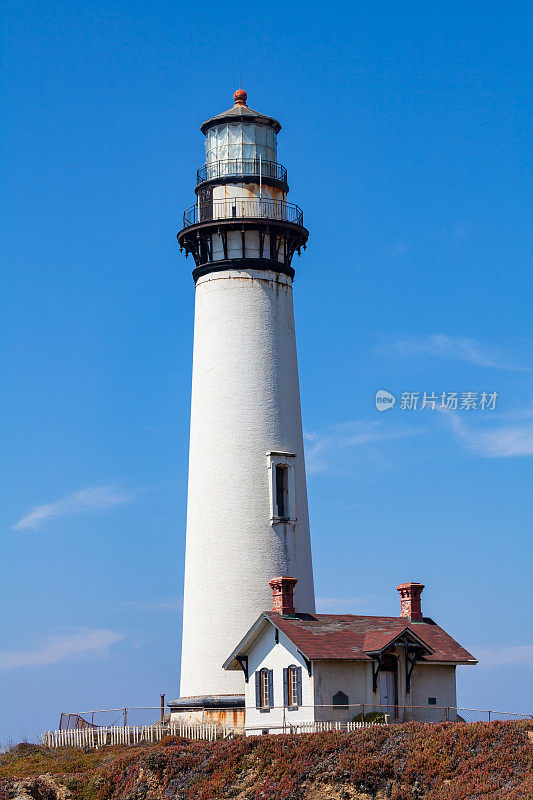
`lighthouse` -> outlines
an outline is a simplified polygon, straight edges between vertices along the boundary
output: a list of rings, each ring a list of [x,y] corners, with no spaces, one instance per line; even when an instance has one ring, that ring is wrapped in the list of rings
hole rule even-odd
[[[179,247],[194,260],[195,309],[180,699],[170,706],[214,705],[228,708],[244,695],[244,673],[224,670],[222,664],[259,614],[272,606],[269,580],[279,576],[295,577],[294,610],[313,613],[315,607],[293,305],[294,255],[304,250],[308,237],[300,207],[288,202],[287,170],[277,159],[278,120],[248,108],[246,92],[240,89],[234,93],[234,107],[205,121],[200,128],[205,137],[206,162],[197,172],[196,203],[186,210],[178,237]]]

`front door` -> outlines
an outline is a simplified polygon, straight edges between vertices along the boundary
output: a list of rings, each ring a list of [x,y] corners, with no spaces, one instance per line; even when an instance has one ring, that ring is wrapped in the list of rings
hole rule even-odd
[[[395,673],[390,671],[380,671],[380,700],[382,708],[381,709],[384,713],[388,713],[394,716],[395,696]],[[383,708],[383,706],[387,707],[389,708]]]

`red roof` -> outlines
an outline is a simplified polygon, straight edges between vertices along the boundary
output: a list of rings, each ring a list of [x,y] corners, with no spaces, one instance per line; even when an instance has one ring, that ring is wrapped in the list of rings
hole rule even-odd
[[[427,646],[428,650],[421,660],[426,662],[475,663],[476,659],[441,628],[428,618],[421,622],[412,623],[408,618],[346,615],[300,614],[293,618],[285,617],[278,613],[270,612],[264,615],[289,638],[308,660],[371,660],[369,653],[379,652],[406,630],[410,632]]]

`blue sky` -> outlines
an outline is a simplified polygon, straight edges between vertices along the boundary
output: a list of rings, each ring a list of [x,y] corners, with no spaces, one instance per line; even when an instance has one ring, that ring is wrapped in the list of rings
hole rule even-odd
[[[302,206],[310,236],[307,253],[296,262],[295,301],[313,550],[319,610],[373,614],[398,614],[397,583],[413,579],[426,583],[422,608],[482,660],[478,668],[458,670],[460,705],[526,712],[532,711],[533,647],[530,633],[533,421],[533,355],[531,261],[531,110],[530,13],[526,3],[271,3],[262,6],[149,2],[22,2],[3,3],[2,250],[6,254],[2,282],[2,632],[0,662],[3,710],[0,737],[18,739],[56,726],[60,711],[158,704],[161,691],[175,697],[178,688],[194,294],[190,262],[179,255],[175,237],[183,209],[192,203],[195,171],[204,159],[200,122],[230,106],[240,69],[251,107],[281,119],[278,159],[289,168],[290,200]],[[495,410],[402,410],[399,397],[403,392],[498,392]],[[395,408],[379,414],[373,402],[379,388],[398,396]]]

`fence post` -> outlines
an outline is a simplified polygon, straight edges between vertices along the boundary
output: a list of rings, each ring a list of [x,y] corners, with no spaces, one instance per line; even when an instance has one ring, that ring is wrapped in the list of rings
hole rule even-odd
[[[164,722],[164,708],[165,694],[161,694],[160,696],[161,702],[161,723],[163,726]]]
[[[491,721],[490,714],[492,712],[488,711],[488,719],[489,723]]]
[[[365,719],[365,704],[362,704],[361,707],[362,709],[361,714],[362,720],[364,723]]]

